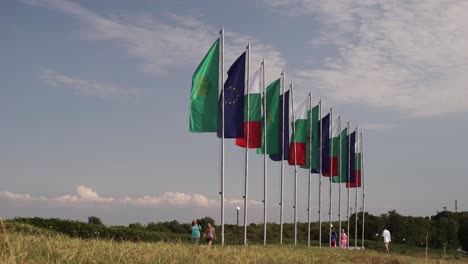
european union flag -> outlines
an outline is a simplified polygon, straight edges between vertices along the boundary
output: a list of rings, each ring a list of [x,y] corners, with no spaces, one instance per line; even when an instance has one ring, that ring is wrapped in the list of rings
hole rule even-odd
[[[322,143],[322,174],[331,172],[330,171],[330,114],[327,114],[326,116],[321,119],[322,131],[321,135]]]
[[[330,121],[330,114],[325,115],[327,116],[322,117],[322,118],[318,123],[319,131],[319,135],[317,135],[321,138],[322,142],[322,161],[320,165],[318,166],[322,168],[314,168],[310,171],[313,173],[320,173],[320,169],[322,173],[328,173],[330,169],[330,160],[329,156],[330,150],[330,133],[329,129]],[[319,157],[320,153],[320,143],[315,151],[316,158],[317,157]],[[322,125],[322,129],[320,132],[320,125]]]
[[[280,135],[279,139],[280,153],[278,154],[271,154],[269,155],[271,160],[276,161],[281,161],[282,156],[281,152],[284,148],[284,160],[289,160],[290,156],[289,141],[289,90],[282,95],[280,97],[279,105],[279,109],[283,109],[283,100],[285,100],[284,105],[284,112],[280,110]],[[282,125],[284,121],[284,145],[285,146],[281,147],[281,135]]]
[[[244,137],[243,133],[244,115],[244,97],[245,75],[246,53],[245,51],[232,65],[228,71],[228,77],[224,85],[224,138],[240,138]],[[218,124],[217,135],[220,139],[222,136],[222,112],[223,94],[221,93],[218,103]]]

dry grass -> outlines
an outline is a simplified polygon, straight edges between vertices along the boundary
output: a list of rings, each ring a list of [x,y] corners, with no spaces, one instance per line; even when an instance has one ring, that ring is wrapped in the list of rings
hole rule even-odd
[[[313,247],[309,248],[302,246],[297,247],[289,246],[250,246],[246,248],[241,246],[213,247],[165,243],[139,243],[76,239],[52,233],[43,232],[39,230],[29,230],[25,232],[12,231],[2,226],[0,233],[0,263],[10,264],[15,263],[370,263],[425,263],[425,259],[420,257],[404,256],[391,254],[387,255],[373,251],[353,251],[325,248],[321,249]],[[467,263],[462,260],[448,259],[443,263]],[[430,259],[429,263],[440,263],[440,259]]]

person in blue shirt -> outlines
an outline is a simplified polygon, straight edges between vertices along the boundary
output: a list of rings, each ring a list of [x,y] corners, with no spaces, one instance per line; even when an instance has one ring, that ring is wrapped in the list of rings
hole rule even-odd
[[[329,246],[334,247],[336,247],[337,235],[336,231],[334,229],[332,225],[331,228],[331,245]]]
[[[192,238],[192,242],[194,245],[198,245],[199,243],[202,230],[200,225],[198,224],[197,220],[192,220],[191,230]]]

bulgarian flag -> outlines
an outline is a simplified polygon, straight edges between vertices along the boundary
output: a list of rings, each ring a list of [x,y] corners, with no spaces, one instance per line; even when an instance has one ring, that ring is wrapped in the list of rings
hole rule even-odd
[[[348,137],[347,133],[348,129],[346,127],[341,133],[340,137],[341,137],[340,143],[341,147],[340,159],[339,164],[340,168],[339,175],[341,176],[333,176],[332,178],[332,182],[337,183],[345,183],[347,182],[348,162]],[[341,182],[340,180],[341,177]]]
[[[354,188],[361,187],[361,157],[362,159],[361,150],[361,141],[359,136],[357,136],[357,141],[355,145],[355,160],[354,181],[352,181],[348,184],[347,182],[347,187],[350,188]]]
[[[307,111],[309,107],[309,98],[307,97],[297,108],[294,113],[295,115],[293,125],[294,132],[291,138],[290,149],[290,158],[288,161],[289,165],[306,165],[306,143],[308,138],[309,130],[307,119]]]
[[[340,143],[341,117],[336,118],[338,119],[333,120],[332,125],[332,132],[330,158],[330,162],[331,170],[327,173],[324,173],[324,176],[339,176],[339,165],[340,147]],[[332,175],[330,175],[330,171],[332,172]]]
[[[244,137],[236,139],[236,145],[242,147],[246,147],[247,143],[247,133],[249,138],[248,141],[248,148],[260,148],[262,139],[261,136],[261,99],[262,79],[262,68],[259,68],[253,75],[250,80],[250,86],[247,94],[247,89],[245,89],[246,95],[245,93],[244,100],[245,104],[244,111]]]

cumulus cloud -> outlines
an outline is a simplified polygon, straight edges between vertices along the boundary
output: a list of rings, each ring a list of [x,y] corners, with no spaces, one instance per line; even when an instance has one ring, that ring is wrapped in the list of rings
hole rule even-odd
[[[45,69],[47,70],[43,70],[39,77],[44,82],[52,86],[70,88],[78,94],[88,96],[106,97],[113,96],[123,96],[127,95],[134,96],[141,94],[141,92],[139,89],[129,88],[124,88],[113,85],[92,81],[82,79],[65,75],[54,70],[50,69]]]
[[[303,83],[311,83],[322,88],[324,93],[336,102],[347,102],[364,103],[376,108],[385,108],[405,112],[414,117],[424,117],[468,110],[468,48],[468,15],[468,2],[463,0],[392,1],[380,0],[358,1],[354,0],[332,1],[292,0],[277,1],[263,1],[271,7],[286,10],[289,15],[310,15],[319,20],[322,33],[321,37],[311,41],[312,45],[326,45],[336,48],[336,55],[328,57],[319,68],[304,68],[298,71],[296,77]]]
[[[0,191],[0,199],[4,199],[14,201],[27,201],[25,202],[38,201],[62,205],[89,204],[120,205],[126,205],[142,207],[165,207],[169,206],[182,207],[197,207],[206,208],[219,205],[219,200],[211,199],[199,194],[192,195],[178,192],[166,192],[159,196],[127,197],[103,197],[90,188],[82,185],[81,185],[76,188],[76,192],[73,194],[68,194],[60,196],[48,198],[44,197],[35,197],[28,194],[17,194],[6,191]],[[225,205],[239,206],[243,205],[243,200],[235,199],[225,199]],[[263,203],[253,200],[249,200],[249,206],[259,206]]]
[[[27,5],[46,8],[76,18],[85,25],[84,32],[87,39],[97,41],[114,41],[130,55],[140,61],[144,72],[151,74],[167,74],[170,69],[183,66],[191,66],[195,68],[218,35],[219,29],[207,25],[198,19],[193,17],[174,14],[167,14],[164,20],[146,15],[133,16],[110,14],[99,14],[75,2],[64,0],[21,0]],[[262,57],[266,58],[269,66],[267,80],[271,80],[279,75],[286,62],[279,52],[270,45],[262,43],[254,37],[242,35],[228,30],[226,33],[225,54],[226,67],[236,59],[244,49],[249,40],[255,52],[251,55],[252,68],[259,64]]]

